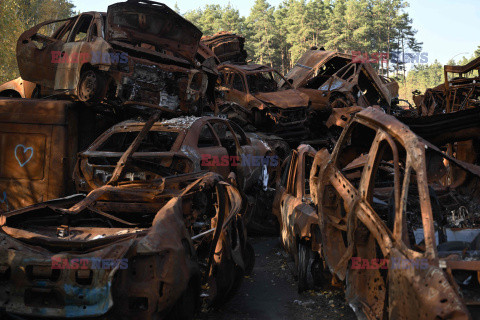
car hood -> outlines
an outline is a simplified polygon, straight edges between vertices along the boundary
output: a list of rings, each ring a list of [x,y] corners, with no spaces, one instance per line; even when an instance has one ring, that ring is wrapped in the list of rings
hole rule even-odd
[[[106,40],[138,44],[145,43],[155,46],[157,50],[162,50],[173,55],[182,57],[193,63],[202,35],[201,31],[191,23],[164,4],[145,0],[146,1],[116,3],[108,7],[106,29]]]
[[[285,109],[285,108],[300,107],[307,107],[309,103],[309,99],[308,96],[294,89],[285,90],[274,92],[267,92],[269,93],[264,92],[255,94],[255,97],[264,103],[273,105],[277,107]]]

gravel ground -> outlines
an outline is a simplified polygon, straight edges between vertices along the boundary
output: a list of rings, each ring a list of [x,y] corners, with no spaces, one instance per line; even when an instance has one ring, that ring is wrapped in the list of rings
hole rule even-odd
[[[197,319],[239,319],[326,319],[330,320],[339,319],[356,319],[352,310],[345,302],[343,291],[337,289],[308,291],[301,294],[297,294],[297,285],[293,276],[293,263],[283,249],[278,238],[270,237],[262,237],[250,239],[255,249],[256,259],[255,267],[250,277],[245,277],[239,292],[227,303],[219,309],[203,310]]]

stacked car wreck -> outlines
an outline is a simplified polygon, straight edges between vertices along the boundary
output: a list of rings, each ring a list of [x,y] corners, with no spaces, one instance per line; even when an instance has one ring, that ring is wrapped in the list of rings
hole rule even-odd
[[[107,13],[88,12],[66,20],[45,22],[25,32],[18,40],[17,55],[21,78],[2,86],[2,96],[21,98],[55,97],[74,101],[2,99],[2,137],[23,137],[17,146],[2,138],[2,149],[7,151],[15,175],[2,175],[0,262],[0,316],[47,318],[105,317],[119,319],[192,319],[203,302],[215,307],[230,298],[253,267],[254,253],[247,240],[245,227],[249,210],[244,191],[260,183],[261,167],[224,167],[204,164],[202,154],[238,159],[253,157],[264,158],[270,149],[263,141],[247,135],[237,126],[233,127],[225,120],[217,117],[186,117],[160,122],[158,118],[179,115],[199,115],[207,111],[215,111],[214,87],[217,75],[217,59],[209,48],[200,43],[201,31],[165,5],[150,1],[128,1],[110,6]],[[71,166],[76,151],[83,151],[98,134],[114,124],[132,117],[150,119],[124,122],[111,129],[81,155],[76,166]],[[24,193],[12,198],[12,184],[17,184],[25,182]],[[74,177],[78,194],[64,198],[59,197],[72,194],[72,168],[76,168]],[[95,154],[94,147],[104,150],[104,154]],[[177,149],[167,147],[170,141]],[[24,118],[27,113],[38,115]]]
[[[86,102],[104,102],[114,106],[123,106],[148,107],[176,114],[199,114],[213,102],[211,94],[216,77],[216,62],[213,53],[200,45],[201,31],[163,4],[147,1],[128,1],[110,6],[107,13],[95,12],[88,12],[66,20],[44,22],[23,33],[17,42],[17,58],[22,80],[37,83],[37,97],[55,94],[70,97]],[[172,25],[176,26],[175,33],[170,30]]]
[[[101,182],[86,196],[80,195],[39,204],[2,215],[1,267],[2,275],[2,305],[5,312],[18,315],[55,317],[98,316],[106,315],[124,319],[151,319],[171,315],[175,318],[192,318],[200,305],[201,284],[208,283],[208,296],[211,304],[221,303],[240,285],[243,275],[253,269],[253,249],[247,244],[244,220],[244,200],[241,193],[217,174],[204,172],[180,174],[172,170],[170,176],[162,164],[149,162],[139,156],[149,144],[147,137],[159,115],[154,115],[140,130],[112,169],[108,181]],[[144,179],[134,179],[129,173],[132,169]]]

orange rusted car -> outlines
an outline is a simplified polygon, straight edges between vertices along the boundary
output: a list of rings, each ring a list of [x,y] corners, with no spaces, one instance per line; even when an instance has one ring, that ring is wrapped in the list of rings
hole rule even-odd
[[[268,66],[253,64],[246,65],[238,64],[221,64],[219,68],[219,83],[216,88],[219,93],[219,110],[230,118],[242,124],[252,124],[259,130],[279,136],[286,139],[307,137],[308,131],[305,125],[307,120],[307,111],[309,104],[308,96],[291,88],[279,89],[277,81],[284,78],[276,70]]]
[[[38,85],[38,95],[42,97],[51,95],[67,97],[90,103],[104,103],[115,106],[130,106],[140,110],[147,108],[160,110],[168,114],[201,114],[204,107],[209,108],[213,103],[214,88],[217,75],[217,59],[207,47],[200,43],[201,31],[167,6],[157,2],[144,0],[120,2],[110,5],[107,12],[86,12],[74,17],[62,20],[44,22],[24,32],[19,38],[17,44],[17,62],[22,79]]]

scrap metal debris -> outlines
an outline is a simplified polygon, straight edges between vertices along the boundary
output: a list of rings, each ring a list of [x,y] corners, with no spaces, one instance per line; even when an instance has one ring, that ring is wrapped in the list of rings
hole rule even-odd
[[[227,31],[204,37],[199,29],[164,4],[146,0],[131,0],[110,5],[107,12],[86,12],[68,19],[43,22],[24,32],[17,41],[17,61],[21,77],[0,85],[0,316],[40,318],[102,317],[116,319],[192,319],[202,301],[215,308],[235,294],[245,276],[252,271],[255,255],[247,239],[246,227],[259,235],[279,234],[288,255],[292,256],[299,293],[327,285],[345,289],[345,298],[360,319],[471,319],[471,307],[480,304],[480,161],[479,152],[480,118],[478,80],[472,71],[480,69],[480,57],[464,66],[444,66],[445,83],[413,96],[417,109],[400,105],[398,82],[378,74],[370,64],[351,60],[353,55],[313,48],[307,51],[284,77],[272,67],[248,63],[244,37]],[[315,299],[295,299],[292,304],[316,310]]]
[[[462,66],[456,66],[444,65],[444,83],[433,88],[427,89],[423,95],[416,90],[413,97],[417,109],[416,116],[430,116],[436,114],[453,112],[470,108],[476,108],[480,106],[480,87],[477,85],[480,79],[480,76],[473,76],[473,71],[480,69],[480,58],[476,58],[467,64]]]
[[[201,40],[204,44],[212,50],[221,63],[227,62],[232,63],[246,63],[247,53],[244,47],[245,41],[245,37],[234,33],[224,31],[215,34],[211,36],[203,36]]]
[[[247,243],[243,220],[242,196],[238,190],[214,173],[199,173],[152,180],[147,182],[134,182],[103,186],[93,191],[89,195],[43,203],[6,214],[1,226],[0,245],[1,286],[0,303],[7,313],[25,316],[59,317],[108,316],[114,319],[152,319],[172,314],[179,318],[191,317],[199,307],[202,284],[206,291],[210,305],[220,303],[239,286],[242,278],[253,266],[251,247]],[[123,261],[126,267],[105,265],[106,261]],[[78,267],[79,261],[87,261],[86,266]],[[94,264],[95,259],[103,263],[100,268]],[[58,264],[58,269],[51,265]]]

